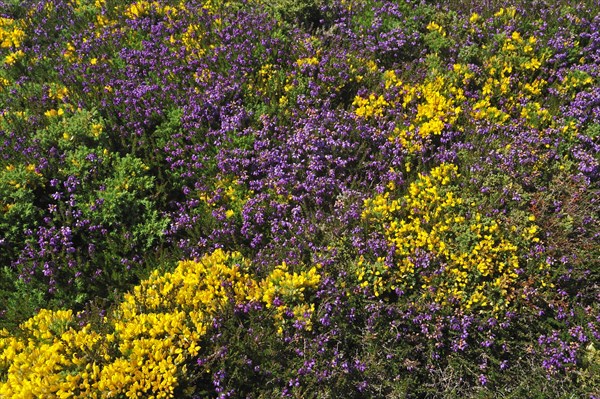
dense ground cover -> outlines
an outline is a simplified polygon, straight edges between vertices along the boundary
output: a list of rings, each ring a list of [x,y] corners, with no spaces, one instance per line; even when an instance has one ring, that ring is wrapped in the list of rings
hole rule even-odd
[[[546,1],[469,4],[463,1],[224,1],[35,0],[0,2],[0,398],[159,397],[306,398],[487,397],[600,398],[600,84],[600,11],[594,1],[573,5]]]

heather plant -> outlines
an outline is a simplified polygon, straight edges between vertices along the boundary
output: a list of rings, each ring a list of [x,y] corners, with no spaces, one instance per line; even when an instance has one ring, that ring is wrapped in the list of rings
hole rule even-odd
[[[89,112],[80,111],[68,116],[49,116],[49,125],[34,136],[33,140],[40,150],[48,151],[50,156],[36,159],[36,164],[6,166],[4,202],[2,260],[13,269],[12,277],[31,283],[31,289],[38,290],[43,297],[57,301],[64,306],[80,306],[96,296],[107,297],[113,290],[125,287],[144,275],[142,265],[151,262],[150,258],[140,258],[159,244],[168,220],[160,216],[153,199],[149,197],[153,191],[154,179],[148,175],[148,167],[138,159],[128,154],[122,156],[107,149],[106,128],[101,119]]]
[[[412,3],[370,1],[350,5],[341,3],[344,10],[340,19],[343,23],[340,27],[342,35],[348,35],[351,39],[348,44],[350,48],[365,52],[365,58],[373,60],[377,60],[381,67],[388,68],[406,61],[414,61],[422,56],[423,37],[426,32],[422,23],[433,10],[430,5],[423,2],[416,2]]]

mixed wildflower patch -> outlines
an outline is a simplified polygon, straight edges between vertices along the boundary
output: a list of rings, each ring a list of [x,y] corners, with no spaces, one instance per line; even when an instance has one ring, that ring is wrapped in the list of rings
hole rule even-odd
[[[540,1],[474,5],[465,2],[369,1],[36,0],[22,4],[9,0],[0,11],[0,397],[86,398],[313,397],[597,397],[599,388],[600,204],[598,193],[600,178],[600,21],[597,4]]]
[[[249,262],[238,254],[217,250],[197,261],[182,261],[173,272],[162,274],[155,272],[125,295],[120,304],[94,326],[78,324],[72,310],[51,311],[43,309],[35,316],[20,325],[20,336],[11,336],[5,329],[1,340],[3,372],[7,378],[0,386],[0,393],[7,397],[72,397],[91,398],[117,396],[134,397],[151,395],[160,398],[172,397],[177,392],[193,393],[194,389],[187,372],[202,349],[203,342],[211,330],[211,321],[219,311],[223,311],[229,304],[236,307],[252,304],[268,309],[274,306],[277,310],[272,321],[282,333],[285,320],[296,322],[309,323],[315,306],[306,306],[305,299],[318,285],[320,278],[315,267],[306,272],[289,274],[284,263],[262,281],[256,281],[248,274]]]
[[[482,307],[487,308],[494,314],[514,306],[511,302],[516,299],[515,289],[519,278],[517,272],[523,273],[526,261],[521,254],[534,243],[539,242],[537,235],[538,227],[533,223],[523,226],[522,230],[504,227],[495,220],[476,211],[467,211],[472,204],[465,204],[457,187],[452,187],[452,181],[457,179],[457,166],[450,164],[443,164],[431,170],[429,177],[420,175],[408,187],[406,194],[401,199],[390,199],[390,191],[365,201],[365,209],[361,217],[382,226],[387,241],[394,252],[394,264],[384,268],[384,272],[373,272],[369,266],[359,271],[359,280],[363,280],[365,273],[377,277],[373,283],[373,295],[378,296],[386,291],[422,291],[422,296],[444,306],[454,304],[463,310]],[[537,278],[536,285],[542,286],[546,284],[547,277],[545,271],[549,266],[541,260],[534,271]],[[535,216],[529,215],[528,221],[535,222]],[[361,285],[370,286],[366,279]],[[394,189],[396,185],[392,182],[389,188]]]

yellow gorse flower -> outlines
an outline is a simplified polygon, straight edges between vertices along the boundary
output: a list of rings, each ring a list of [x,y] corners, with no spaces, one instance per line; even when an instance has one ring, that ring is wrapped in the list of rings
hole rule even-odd
[[[12,20],[14,19],[0,17],[0,48],[19,48],[24,40],[25,38],[25,33],[22,28],[22,22],[18,20]]]
[[[429,140],[433,136],[440,135],[447,125],[452,125],[461,113],[461,107],[456,105],[465,99],[463,90],[459,88],[442,76],[438,76],[428,79],[422,83],[413,86],[407,85],[403,86],[402,108],[408,109],[416,105],[416,115],[410,119],[410,124],[406,127],[397,127],[390,138],[399,140],[409,152],[416,152],[421,149],[423,141]]]
[[[5,330],[0,332],[0,374],[6,376],[0,383],[0,397],[53,397],[76,398],[135,397],[172,398],[176,388],[186,384],[186,364],[201,352],[200,342],[208,331],[209,320],[232,301],[238,304],[254,301],[261,302],[268,308],[273,307],[275,298],[279,298],[273,320],[281,332],[285,324],[284,312],[287,307],[296,321],[302,322],[310,329],[310,320],[315,308],[314,303],[306,302],[309,292],[318,286],[320,279],[317,266],[303,272],[290,272],[285,262],[262,280],[255,280],[249,272],[249,262],[238,253],[229,253],[219,249],[195,261],[182,261],[173,272],[161,274],[156,271],[127,294],[111,316],[104,319],[100,332],[87,325],[79,327],[72,312],[43,310],[21,325],[20,334],[13,336]]]
[[[25,55],[25,53],[21,50],[17,50],[19,51],[12,52],[7,55],[4,60],[4,62],[8,65],[14,65],[18,60],[22,59]]]
[[[416,180],[408,186],[406,194],[397,199],[393,198],[393,188],[371,199],[365,200],[362,218],[380,226],[390,246],[395,248],[396,261],[393,266],[384,265],[382,258],[372,264],[361,260],[358,265],[357,276],[361,286],[370,288],[376,297],[399,288],[403,290],[419,290],[424,297],[429,297],[443,305],[454,303],[466,310],[476,307],[500,311],[510,304],[518,277],[516,270],[521,267],[519,254],[523,251],[514,241],[500,222],[486,218],[478,212],[472,212],[468,217],[462,200],[452,185],[458,176],[458,168],[451,164],[443,164],[431,170],[429,175],[420,174]],[[529,218],[530,225],[519,234],[523,241],[532,243],[540,240],[536,237],[539,228],[533,223],[535,219]],[[431,271],[425,272],[418,269],[418,258],[424,256],[429,259]],[[542,263],[541,268],[545,269],[546,265]]]
[[[314,312],[314,303],[305,303],[307,291],[315,289],[318,285],[320,281],[320,276],[318,272],[318,267],[313,267],[307,271],[290,273],[285,262],[276,267],[272,273],[258,284],[258,289],[253,292],[248,298],[250,300],[263,302],[267,309],[275,309],[274,316],[279,326],[277,330],[281,333],[286,322],[284,318],[284,313],[290,307],[294,316],[294,320],[303,322],[306,329],[310,330],[312,326],[310,317]]]
[[[368,119],[375,117],[383,117],[385,109],[389,104],[382,95],[377,96],[374,94],[370,94],[368,98],[364,98],[360,96],[356,96],[352,105],[356,107],[355,112],[356,115],[363,118]]]
[[[319,64],[319,60],[315,57],[308,57],[306,58],[301,58],[296,61],[296,64],[300,67],[307,65],[314,66],[320,65]]]
[[[138,18],[142,16],[148,12],[151,6],[151,3],[146,1],[140,1],[133,3],[127,7],[123,14],[129,18],[134,19]]]
[[[437,32],[441,35],[446,37],[446,33],[443,27],[438,24],[434,21],[433,21],[429,23],[426,28],[430,31],[433,32]]]

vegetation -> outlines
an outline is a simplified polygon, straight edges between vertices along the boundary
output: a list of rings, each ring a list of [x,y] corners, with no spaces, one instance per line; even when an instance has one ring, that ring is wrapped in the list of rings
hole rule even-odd
[[[600,398],[600,9],[596,2],[488,1],[479,3],[406,0],[276,0],[35,0],[0,4],[0,398],[523,398]]]

